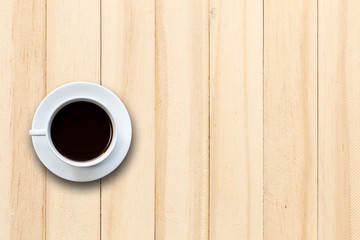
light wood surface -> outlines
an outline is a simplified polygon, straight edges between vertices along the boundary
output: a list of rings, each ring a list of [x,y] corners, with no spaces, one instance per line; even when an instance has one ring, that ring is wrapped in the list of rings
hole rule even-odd
[[[208,17],[208,4],[207,0],[193,1],[173,0],[175,1],[157,0],[156,5],[156,170],[155,174],[156,180],[156,213],[155,217],[156,225],[156,240],[208,239],[209,183],[209,60]]]
[[[281,0],[275,1],[265,0],[264,5],[264,239],[301,239],[312,240],[317,238],[317,4],[316,0],[298,1]]]
[[[57,87],[63,84],[75,81],[91,81],[96,83],[100,83],[100,3],[96,0],[79,1],[63,0],[58,0],[54,1],[48,1],[47,10],[47,94]],[[47,176],[46,197],[46,239],[82,239],[93,240],[100,239],[100,181],[88,183],[74,183],[65,181],[48,172]]]
[[[262,223],[263,219],[263,90],[263,8],[262,1],[211,0],[210,38],[211,46],[210,53],[211,69],[210,92],[211,103],[210,120],[211,162],[210,210],[210,236],[212,240],[235,239],[249,239],[258,240],[262,239],[263,233]]]
[[[86,0],[75,1],[65,0],[0,0],[0,239],[40,239],[209,240],[355,240],[360,239],[360,165],[359,160],[360,64],[360,2],[355,0],[309,0],[297,1],[275,0],[187,0]],[[36,107],[46,95],[60,85],[74,81],[91,81],[108,87],[122,99],[130,113],[133,126],[133,142],[127,158],[115,172],[100,181],[85,184],[65,181],[46,171],[35,155],[28,132]]]
[[[101,181],[101,213],[102,239],[132,239],[147,240],[154,239],[155,189],[155,101],[155,6],[154,1],[142,0],[127,1],[109,0],[102,2],[102,85],[109,88],[119,96],[126,106],[130,114],[133,130],[132,145],[129,153],[124,161],[118,169],[108,177]]]
[[[44,239],[45,233],[45,169],[37,159],[32,146],[31,140],[28,136],[28,131],[31,126],[32,118],[37,106],[45,95],[45,1],[14,1],[0,0],[0,7],[0,125],[0,235],[0,239],[26,239],[29,235],[36,239]]]
[[[360,58],[360,27],[359,16],[360,2],[355,0],[345,1],[327,1],[319,0],[319,7],[319,187],[319,240],[349,240],[360,238],[360,204],[359,200],[360,192],[360,168],[359,155],[360,123],[359,119],[360,105],[360,70],[359,66]]]

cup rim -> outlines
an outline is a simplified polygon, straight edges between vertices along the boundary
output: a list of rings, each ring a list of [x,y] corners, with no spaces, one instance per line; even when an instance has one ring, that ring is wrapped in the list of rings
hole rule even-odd
[[[51,150],[59,159],[68,164],[77,167],[88,167],[96,165],[100,163],[106,159],[110,155],[114,148],[117,140],[117,126],[113,116],[106,106],[105,106],[98,101],[90,97],[84,97],[75,97],[71,99],[68,99],[62,102],[56,107],[54,109],[50,116],[50,118],[47,124],[46,130],[46,134],[49,144]],[[89,102],[95,104],[103,109],[109,117],[112,125],[112,135],[111,142],[106,151],[97,157],[93,159],[85,161],[78,161],[70,159],[61,154],[55,147],[51,138],[51,126],[54,118],[57,113],[65,106],[75,102],[79,102],[82,101]]]

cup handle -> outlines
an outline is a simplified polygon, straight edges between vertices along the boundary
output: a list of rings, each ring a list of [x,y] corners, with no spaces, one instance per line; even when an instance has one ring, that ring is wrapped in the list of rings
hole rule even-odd
[[[29,135],[32,136],[46,136],[46,130],[44,129],[32,129],[30,130],[29,131]]]

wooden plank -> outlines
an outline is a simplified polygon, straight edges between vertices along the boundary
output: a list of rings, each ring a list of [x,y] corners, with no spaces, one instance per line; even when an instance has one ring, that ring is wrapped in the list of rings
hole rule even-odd
[[[126,106],[131,116],[133,129],[133,137],[131,149],[124,161],[116,171],[102,180],[102,194],[101,198],[102,210],[101,218],[102,224],[102,239],[127,239],[150,240],[154,239],[154,231],[155,163],[155,39],[155,2],[144,0],[126,1],[108,0],[110,1],[102,1],[102,84],[116,93],[122,100]]]
[[[0,132],[0,143],[1,147],[0,156],[0,230],[2,239],[26,239],[30,235],[34,239],[45,239],[45,170],[34,152],[28,132],[31,127],[32,118],[37,106],[45,94],[45,0],[35,1],[24,0],[18,1],[12,1],[0,0],[0,7],[1,11],[0,18]]]
[[[263,1],[211,0],[210,40],[211,78],[210,84],[211,108],[211,135],[210,139],[211,143],[210,204],[210,235],[212,240],[233,239],[263,239],[263,98]]]
[[[275,1],[265,0],[264,5],[264,131],[264,239],[305,239],[309,240],[317,238],[317,4],[317,0],[297,1],[279,0]]]
[[[193,239],[203,240],[208,238],[208,229],[209,173],[209,103],[208,80],[209,76],[208,5],[208,0],[192,1],[176,0],[172,1],[158,0],[156,4],[156,236],[156,240],[170,239],[174,240]]]
[[[48,1],[47,10],[47,91],[50,92],[62,84],[74,81],[89,81],[100,83],[100,2],[96,0],[84,1],[58,0],[54,1]],[[100,239],[100,186],[99,181],[88,183],[74,183],[60,179],[48,171],[47,192],[46,238],[51,239]]]
[[[360,2],[355,0],[346,1],[334,0],[327,1],[319,0],[319,7],[319,204],[319,240],[333,240],[338,239],[347,240],[360,238],[360,179],[359,175],[360,167],[359,159],[360,155],[359,149],[360,129],[359,117],[360,107],[360,84],[359,80],[360,74],[359,64],[360,60],[360,47],[358,43],[360,39],[360,18],[359,14]]]

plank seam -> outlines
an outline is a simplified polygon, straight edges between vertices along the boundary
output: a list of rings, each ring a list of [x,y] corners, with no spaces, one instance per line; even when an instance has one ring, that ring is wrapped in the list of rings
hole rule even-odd
[[[316,55],[317,61],[317,70],[316,68],[317,74],[316,72],[317,78],[317,138],[316,136],[317,141],[316,146],[317,152],[316,154],[317,158],[317,162],[316,167],[317,165],[316,174],[317,172],[316,180],[317,178],[317,183],[316,208],[316,234],[318,240],[319,236],[319,206],[319,157],[319,0],[317,0],[317,11],[316,9],[317,15],[317,41],[317,54],[316,52],[317,56]]]
[[[100,44],[99,48],[100,50],[100,72],[99,70],[100,74],[100,85],[102,85],[102,0],[100,0],[100,5],[99,10],[100,8],[100,15],[99,13],[100,19],[100,30],[99,28],[100,34],[100,42],[99,40]]]
[[[208,15],[207,13],[208,21],[208,239],[210,240],[210,231],[211,211],[211,177],[210,172],[211,174],[211,71],[210,67],[211,61],[211,0],[208,0]]]
[[[154,141],[155,139],[154,148],[154,199],[153,204],[154,212],[153,225],[154,223],[153,236],[154,240],[156,240],[157,230],[157,143],[157,108],[158,110],[157,101],[157,49],[157,0],[154,0],[154,5],[155,3],[154,10],[154,51],[155,49],[154,56],[154,82],[155,80],[154,87],[154,112],[155,110],[154,117],[154,131],[155,129],[154,136]]]
[[[263,167],[262,174],[262,184],[263,192],[262,196],[263,200],[262,208],[262,236],[263,240],[265,239],[265,232],[264,228],[265,224],[264,220],[265,210],[264,206],[265,200],[265,186],[264,182],[265,170],[265,165],[264,161],[265,155],[265,149],[264,145],[265,141],[264,136],[264,128],[265,120],[264,122],[265,114],[265,103],[264,105],[265,99],[265,55],[264,57],[265,51],[265,22],[265,15],[264,17],[265,10],[264,8],[265,4],[265,0],[263,0],[262,3],[262,76],[263,74],[262,85],[262,112],[263,110],[262,119],[262,128],[263,126],[262,133],[262,152],[263,150],[262,157],[262,169]]]

